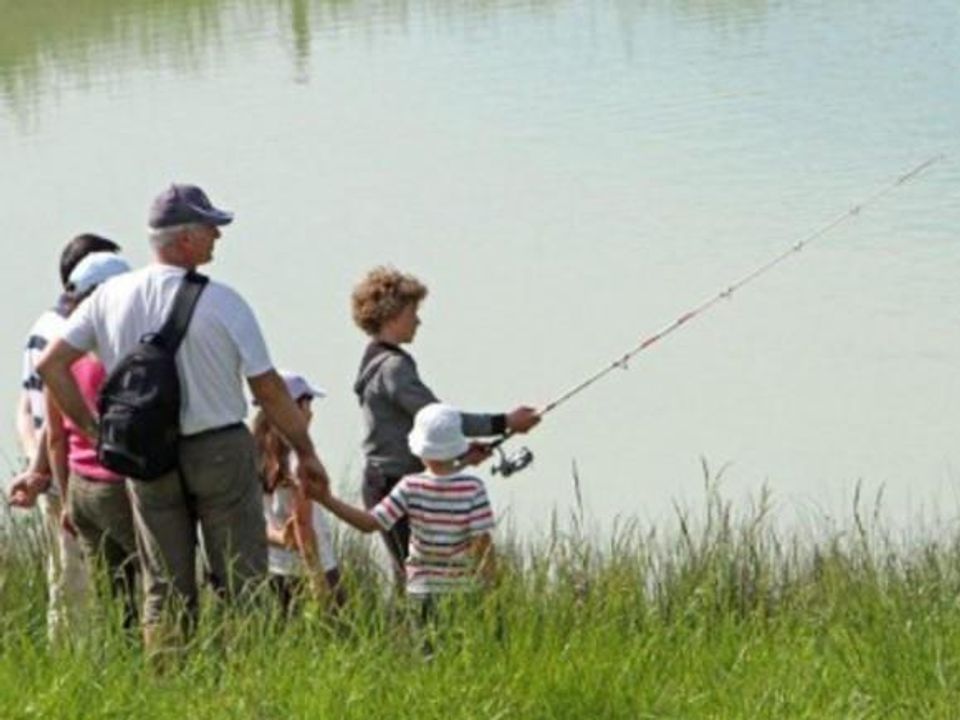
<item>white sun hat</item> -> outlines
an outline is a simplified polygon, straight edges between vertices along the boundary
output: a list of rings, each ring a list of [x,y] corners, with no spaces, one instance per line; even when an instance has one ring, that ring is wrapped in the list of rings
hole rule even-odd
[[[452,460],[464,454],[469,446],[462,429],[462,420],[460,412],[448,405],[441,403],[434,403],[424,407],[415,415],[413,427],[408,437],[408,444],[413,453],[423,459],[443,461]]]

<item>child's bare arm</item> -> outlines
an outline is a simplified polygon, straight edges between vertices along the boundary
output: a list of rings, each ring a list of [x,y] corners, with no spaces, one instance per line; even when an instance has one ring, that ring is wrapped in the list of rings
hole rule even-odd
[[[318,540],[314,525],[313,504],[304,492],[298,490],[294,513],[291,518],[296,540],[296,544],[305,568],[310,586],[315,597],[322,602],[326,602],[329,595],[329,590],[326,584],[324,575],[320,566]]]
[[[293,518],[296,542],[302,558],[307,567],[314,571],[318,555],[316,541],[316,536],[313,525],[312,506],[310,499],[302,492],[298,490],[296,494],[296,501]]]
[[[353,506],[326,492],[317,500],[339,518],[361,531],[367,533],[373,532],[381,529],[379,524],[371,513]]]

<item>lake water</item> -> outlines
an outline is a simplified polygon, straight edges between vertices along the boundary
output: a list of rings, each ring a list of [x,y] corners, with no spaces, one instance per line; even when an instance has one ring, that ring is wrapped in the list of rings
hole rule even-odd
[[[0,221],[5,251],[0,407],[14,408],[22,342],[33,318],[55,298],[57,253],[73,234],[91,229],[117,239],[136,263],[146,262],[145,217],[150,199],[172,180],[196,182],[238,217],[219,244],[212,274],[241,290],[256,310],[278,365],[300,370],[331,393],[318,409],[315,434],[326,462],[345,490],[358,485],[359,413],[350,389],[364,340],[349,319],[349,290],[368,267],[387,262],[417,274],[431,286],[414,352],[428,383],[445,399],[465,408],[498,410],[522,401],[542,406],[684,312],[933,154],[947,153],[945,160],[666,340],[555,411],[528,440],[537,461],[521,475],[489,482],[498,508],[522,533],[546,526],[552,508],[566,514],[576,501],[571,469],[576,462],[589,521],[602,532],[626,516],[661,522],[676,501],[696,507],[703,498],[702,457],[723,473],[723,490],[738,501],[768,485],[780,514],[792,518],[847,514],[858,480],[870,496],[884,487],[886,511],[896,523],[957,515],[960,472],[960,7],[955,0],[470,0],[165,0],[117,3],[110,0],[0,0]],[[11,424],[0,446],[12,459],[17,449]]]

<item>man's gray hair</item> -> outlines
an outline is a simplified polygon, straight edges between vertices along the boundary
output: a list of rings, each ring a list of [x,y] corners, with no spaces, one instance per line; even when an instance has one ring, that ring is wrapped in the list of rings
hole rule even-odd
[[[150,243],[156,249],[164,247],[172,243],[177,237],[185,232],[189,232],[203,227],[202,223],[193,222],[156,229],[151,229],[149,236]]]

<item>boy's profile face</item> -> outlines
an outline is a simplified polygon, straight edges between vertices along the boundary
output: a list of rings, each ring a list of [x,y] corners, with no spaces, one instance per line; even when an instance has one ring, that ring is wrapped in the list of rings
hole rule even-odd
[[[416,334],[418,328],[421,322],[418,314],[419,308],[419,303],[413,302],[408,304],[393,318],[389,321],[397,338],[400,343],[408,343],[412,342]]]

